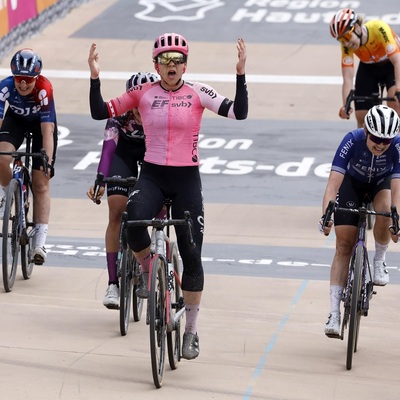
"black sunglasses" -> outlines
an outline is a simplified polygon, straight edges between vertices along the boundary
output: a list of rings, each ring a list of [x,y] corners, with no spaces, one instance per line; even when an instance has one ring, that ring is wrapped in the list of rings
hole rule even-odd
[[[370,139],[373,143],[378,144],[388,145],[392,143],[393,139],[387,139],[379,138],[371,134],[368,135]]]

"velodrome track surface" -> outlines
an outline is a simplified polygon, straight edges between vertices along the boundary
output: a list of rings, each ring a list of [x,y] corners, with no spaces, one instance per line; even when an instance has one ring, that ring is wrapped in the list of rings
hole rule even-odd
[[[105,268],[87,268],[84,257],[79,268],[55,267],[50,252],[47,266],[36,267],[31,281],[17,279],[13,293],[0,293],[0,377],[2,398],[17,399],[144,399],[282,399],[289,400],[398,399],[400,390],[398,376],[400,349],[398,345],[398,284],[392,284],[378,290],[371,306],[370,316],[362,320],[359,348],[351,372],[345,369],[346,341],[327,339],[322,333],[328,307],[328,269],[324,279],[251,276],[251,271],[245,275],[207,274],[199,324],[201,354],[197,360],[181,362],[177,371],[166,370],[163,389],[156,390],[152,382],[149,352],[148,329],[144,322],[131,323],[127,336],[120,337],[117,312],[107,310],[101,304],[107,280]],[[336,121],[337,100],[340,87],[324,78],[320,84],[269,83],[266,76],[338,76],[338,50],[335,45],[263,44],[249,42],[247,70],[249,77],[250,109],[248,127],[255,121],[264,121],[267,131],[269,119],[291,125],[304,121],[326,122]],[[152,43],[148,40],[79,37],[76,33],[90,24],[104,11],[116,5],[117,1],[93,0],[75,10],[18,47],[32,47],[40,53],[45,63],[45,70],[54,71],[53,82],[60,121],[70,116],[90,116],[88,104],[88,79],[59,77],[61,71],[87,71],[87,55],[90,44],[95,40],[99,47],[102,72],[146,70],[152,67],[149,54]],[[317,254],[332,247],[333,240],[322,237],[314,227],[321,213],[317,203],[299,207],[269,203],[267,193],[264,203],[244,204],[218,202],[206,203],[207,221],[205,242],[215,245],[254,245],[286,251],[287,247],[308,248]],[[53,198],[50,231],[50,238],[102,239],[107,221],[107,204],[95,208],[83,194],[72,197],[58,189]],[[235,55],[234,38],[231,44],[207,41],[190,43],[191,52],[188,74],[234,74]],[[123,85],[124,78],[102,80],[104,99],[114,96]],[[210,82],[217,90],[232,96],[234,88],[232,83]],[[395,261],[399,248],[391,244],[390,253]],[[0,68],[8,68],[8,56],[0,64]],[[104,124],[99,122],[98,141],[102,139],[101,128]],[[68,182],[66,191],[70,191],[74,182]],[[350,125],[343,121],[343,131]],[[260,75],[265,81],[256,83]],[[215,118],[206,112],[205,118]],[[298,141],[308,140],[304,135]]]

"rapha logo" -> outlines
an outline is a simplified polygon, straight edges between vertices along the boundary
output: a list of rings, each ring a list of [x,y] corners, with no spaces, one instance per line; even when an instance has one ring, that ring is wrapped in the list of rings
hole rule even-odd
[[[135,14],[135,17],[142,20],[157,22],[161,22],[173,20],[190,21],[199,20],[204,18],[207,11],[224,5],[224,2],[216,0],[139,0],[138,4],[147,8],[145,10]]]

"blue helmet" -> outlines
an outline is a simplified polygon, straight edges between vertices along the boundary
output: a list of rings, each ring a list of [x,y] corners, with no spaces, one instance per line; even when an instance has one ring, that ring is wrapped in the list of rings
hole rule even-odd
[[[41,72],[42,68],[42,61],[40,56],[31,49],[26,48],[24,49],[18,50],[12,58],[10,64],[11,71],[13,75],[17,75],[34,77],[38,76]]]

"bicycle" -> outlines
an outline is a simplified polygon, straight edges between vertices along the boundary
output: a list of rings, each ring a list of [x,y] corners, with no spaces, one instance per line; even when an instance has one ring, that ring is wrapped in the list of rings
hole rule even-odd
[[[121,220],[121,224],[119,238],[119,249],[117,259],[117,275],[119,279],[120,295],[119,314],[120,332],[123,337],[127,334],[130,320],[130,308],[132,302],[132,308],[133,320],[136,322],[140,321],[142,313],[144,301],[136,295],[136,289],[141,278],[141,270],[140,265],[134,256],[132,251],[127,244],[127,234],[126,229],[127,213],[123,212]],[[103,174],[98,173],[94,185],[94,196],[93,201],[97,204],[102,203],[98,198],[99,189],[103,184],[112,183],[128,187],[130,193],[135,184],[137,179],[134,177],[123,178],[119,177],[111,177],[105,178]]]
[[[150,326],[150,347],[153,381],[157,388],[162,387],[165,365],[165,339],[167,339],[168,357],[170,368],[176,370],[181,357],[181,346],[182,340],[180,327],[181,319],[185,312],[185,308],[181,286],[181,277],[182,271],[180,265],[177,246],[175,242],[170,239],[170,226],[185,225],[189,246],[195,247],[192,234],[192,222],[189,210],[184,212],[184,219],[170,219],[171,201],[167,199],[164,202],[167,211],[166,219],[138,220],[132,220],[126,221],[126,227],[138,226],[152,227],[152,237],[150,249],[152,256],[149,272],[149,293],[147,322]]]
[[[366,226],[368,214],[377,215],[392,218],[392,224],[390,227],[395,232],[399,232],[399,217],[397,213],[396,207],[392,206],[390,212],[379,212],[367,209],[367,203],[363,202],[361,206],[357,209],[352,209],[337,207],[334,201],[330,201],[325,213],[325,217],[322,224],[327,227],[333,213],[338,211],[343,212],[359,214],[359,218],[356,243],[354,247],[350,261],[347,282],[342,298],[344,310],[340,336],[329,336],[343,340],[344,338],[344,329],[348,327],[348,335],[346,367],[349,371],[352,367],[353,355],[357,350],[361,316],[368,317],[369,303],[373,295],[377,293],[374,289],[373,279],[370,266],[366,244]]]
[[[31,277],[34,263],[32,257],[32,241],[35,233],[34,228],[32,208],[30,206],[34,199],[32,187],[32,158],[41,158],[44,172],[47,176],[48,166],[48,157],[45,150],[41,149],[40,153],[31,153],[32,137],[32,132],[25,132],[26,144],[26,152],[0,152],[0,155],[10,155],[13,159],[12,178],[8,186],[5,203],[2,231],[1,235],[2,239],[2,267],[3,285],[6,292],[11,292],[15,281],[17,269],[19,253],[21,249],[21,266],[23,278],[26,280]]]
[[[383,104],[384,101],[395,101],[395,97],[385,97],[384,94],[385,87],[385,83],[381,82],[379,84],[379,92],[374,93],[370,96],[356,96],[353,88],[347,97],[345,105],[345,111],[348,115],[351,107],[351,103],[356,100],[361,101],[365,101],[372,102],[374,106]],[[372,229],[374,222],[374,215],[370,212],[367,216],[367,229]],[[370,211],[373,211],[372,205],[373,204],[369,202],[367,206]]]

